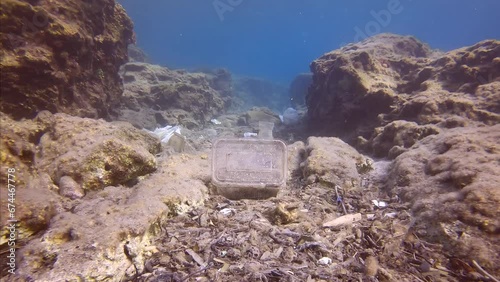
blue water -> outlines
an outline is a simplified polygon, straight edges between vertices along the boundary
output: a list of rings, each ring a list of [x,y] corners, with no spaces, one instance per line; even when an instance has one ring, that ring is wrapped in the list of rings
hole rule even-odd
[[[309,63],[326,52],[336,49],[343,44],[355,41],[380,32],[389,32],[415,36],[431,46],[445,51],[473,44],[484,39],[500,39],[500,0],[467,1],[463,0],[354,0],[346,1],[322,0],[120,0],[134,22],[139,46],[147,52],[154,63],[174,68],[224,67],[236,74],[260,77],[282,83],[289,83],[297,73],[309,71]]]

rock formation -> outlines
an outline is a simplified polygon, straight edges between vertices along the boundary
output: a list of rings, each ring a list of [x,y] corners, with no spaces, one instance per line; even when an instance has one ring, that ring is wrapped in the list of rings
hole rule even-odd
[[[308,93],[310,86],[312,82],[312,73],[302,73],[295,77],[291,83],[289,89],[289,94],[291,106],[295,108],[304,107],[306,103],[306,97]]]
[[[129,62],[138,62],[149,63],[149,59],[146,53],[136,45],[134,44],[129,44],[127,49],[128,53],[128,58]]]
[[[315,134],[340,136],[352,144],[365,139],[375,138],[385,130],[377,129],[397,120],[416,122],[418,126],[433,125],[446,128],[458,126],[456,121],[463,118],[491,125],[500,121],[498,88],[500,72],[500,42],[493,40],[485,41],[472,46],[444,53],[432,50],[426,45],[413,38],[387,34],[382,34],[328,53],[315,60],[310,66],[314,74],[312,86],[307,101],[311,132]],[[372,150],[379,156],[384,156],[388,153],[387,149],[378,150],[379,140],[369,143],[367,149]],[[426,133],[418,135],[415,140],[425,137]],[[428,134],[437,130],[422,130]],[[406,146],[411,146],[415,142],[408,142]],[[394,145],[402,146],[396,141]],[[387,143],[388,137],[383,141]]]
[[[180,124],[189,129],[200,128],[216,116],[225,112],[231,103],[231,93],[230,89],[231,77],[227,71],[221,70],[208,74],[204,73],[192,73],[182,70],[171,70],[161,66],[138,62],[130,62],[122,66],[120,73],[123,80],[125,89],[122,97],[123,105],[117,119],[130,122],[137,127],[152,129],[160,126]]]
[[[338,136],[377,157],[387,157],[393,160],[384,188],[391,198],[408,203],[414,217],[414,229],[418,237],[443,245],[442,250],[448,256],[469,261],[473,260],[490,269],[500,264],[498,233],[500,229],[500,210],[499,169],[500,115],[500,40],[487,40],[471,46],[443,53],[434,50],[412,37],[382,34],[328,53],[313,62],[311,66],[314,75],[310,93],[307,98],[310,134]]]
[[[243,109],[249,101],[279,110],[288,103],[285,89],[259,80],[243,78],[233,85],[230,73],[222,69],[190,73],[144,63],[142,52],[131,50],[137,60],[118,67],[127,60],[127,46],[133,38],[132,25],[122,8],[112,0],[78,1],[29,1],[7,0],[1,2],[1,53],[0,143],[1,179],[15,178],[16,274],[8,274],[9,228],[0,230],[0,279],[19,281],[186,281],[190,280],[257,281],[291,280],[358,281],[375,278],[386,281],[442,280],[457,281],[486,281],[488,276],[475,265],[479,265],[498,277],[500,217],[499,171],[500,115],[500,41],[490,40],[446,53],[434,51],[414,38],[385,34],[330,52],[312,63],[313,80],[307,100],[310,135],[336,135],[340,138],[309,136],[288,146],[288,184],[275,199],[230,201],[215,194],[210,179],[210,150],[215,137],[234,138],[258,128],[259,120],[277,124],[275,132],[291,143],[304,123],[293,129],[279,125],[279,117],[269,109],[256,107],[241,113],[222,115],[228,108]],[[189,153],[177,153],[143,129],[166,125],[182,124]],[[0,190],[1,224],[5,228],[8,218],[3,216],[11,197],[4,185]],[[327,224],[345,217],[355,218],[341,226]],[[368,158],[347,143],[375,156]],[[122,96],[119,74],[126,86]],[[234,91],[243,104],[233,102]],[[209,120],[220,115],[220,124]],[[112,122],[94,118],[120,119]]]
[[[85,1],[66,0],[62,1],[31,1],[7,0],[0,3],[1,12],[0,23],[2,27],[0,35],[0,60],[1,84],[0,110],[16,119],[33,118],[40,110],[48,110],[53,113],[62,112],[84,117],[101,118],[109,118],[117,109],[123,89],[117,69],[127,61],[127,45],[134,41],[131,21],[122,7],[113,0]]]
[[[485,267],[498,270],[500,246],[500,239],[498,235],[500,231],[500,172],[499,168],[500,152],[498,146],[500,139],[500,124],[492,126],[478,126],[456,127],[422,139],[395,159],[388,178],[387,189],[391,195],[411,204],[411,208],[416,220],[414,228],[418,236],[443,244],[445,249],[450,255],[464,259],[475,260]]]

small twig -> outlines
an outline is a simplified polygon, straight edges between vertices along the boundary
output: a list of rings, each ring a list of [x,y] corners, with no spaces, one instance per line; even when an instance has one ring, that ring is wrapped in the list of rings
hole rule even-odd
[[[185,281],[191,277],[200,273],[206,270],[211,267],[212,267],[213,263],[209,262],[211,263],[206,264],[208,265],[204,267],[199,270],[192,273],[181,279],[180,281]]]
[[[335,191],[337,199],[337,203],[340,203],[343,209],[344,214],[348,215],[347,214],[347,210],[346,209],[342,198],[339,194],[338,189],[341,188],[337,185],[335,185]]]
[[[369,235],[364,236],[367,238],[368,242],[372,244],[375,248],[378,248],[378,246]]]
[[[487,277],[495,282],[500,282],[500,280],[499,280],[487,272],[474,260],[472,260],[472,262],[474,266],[478,271],[478,272]]]
[[[421,279],[414,274],[411,274],[413,277],[417,279],[417,281],[421,282],[425,282],[425,281]]]
[[[456,273],[444,267],[440,266],[436,265],[438,266],[434,266],[435,269],[446,272],[450,274],[452,274],[456,276],[459,276]]]

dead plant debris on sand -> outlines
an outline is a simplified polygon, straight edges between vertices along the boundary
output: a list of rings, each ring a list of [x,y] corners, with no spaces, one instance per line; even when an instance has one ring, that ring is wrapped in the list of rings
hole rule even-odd
[[[412,217],[407,211],[408,207],[396,198],[385,200],[383,192],[379,191],[376,184],[356,189],[344,190],[340,187],[332,188],[320,184],[302,185],[297,181],[281,192],[280,197],[263,200],[246,200],[232,201],[216,195],[211,196],[204,206],[192,210],[185,214],[175,216],[162,224],[163,233],[152,243],[158,249],[146,260],[144,273],[135,276],[134,281],[498,281],[477,265],[472,265],[462,260],[447,257],[441,245],[423,241],[412,230]],[[383,199],[385,206],[374,205],[372,199]],[[330,224],[339,219],[343,216],[350,217],[341,224]]]

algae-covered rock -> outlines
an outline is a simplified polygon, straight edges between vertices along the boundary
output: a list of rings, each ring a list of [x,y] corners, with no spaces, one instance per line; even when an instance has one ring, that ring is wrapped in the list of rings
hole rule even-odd
[[[157,236],[168,236],[169,227],[164,224],[168,218],[175,215],[183,215],[193,207],[201,205],[208,196],[208,190],[204,183],[209,181],[209,160],[198,155],[159,156],[157,171],[129,189],[119,186],[109,186],[97,191],[88,191],[84,199],[75,203],[72,207],[52,217],[50,227],[40,237],[19,250],[19,270],[17,276],[23,278],[32,277],[39,281],[71,281],[80,279],[86,281],[122,281],[122,278],[131,279],[138,273],[142,273],[145,267],[145,261],[158,251],[152,243]]]
[[[41,170],[47,170],[56,183],[64,176],[70,176],[85,190],[99,189],[106,186],[124,184],[156,170],[155,154],[160,151],[160,143],[158,139],[143,131],[137,129],[127,123],[108,123],[101,120],[73,117],[62,114],[55,114],[53,120],[50,131],[42,136],[40,143],[40,151],[36,159],[36,167]]]
[[[259,122],[270,122],[275,124],[276,125],[281,123],[279,116],[275,113],[269,109],[264,107],[253,107],[242,115],[241,116],[244,121],[244,124],[249,126],[256,130],[259,128]]]
[[[378,157],[383,157],[389,154],[393,158],[397,156],[396,151],[402,152],[404,148],[408,148],[415,144],[419,140],[427,136],[440,133],[439,127],[432,125],[423,125],[421,126],[414,122],[411,122],[400,120],[391,123],[383,127],[375,129],[374,135],[371,140],[373,153]],[[392,149],[397,146],[400,149]],[[388,153],[392,150],[391,154]]]
[[[122,99],[123,105],[117,118],[118,120],[127,121],[140,128],[154,129],[168,125],[182,125],[186,128],[195,129],[207,123],[211,119],[227,110],[231,100],[230,89],[226,84],[231,84],[231,77],[229,72],[222,70],[210,74],[204,73],[188,72],[181,70],[172,70],[162,66],[138,62],[129,62],[120,68],[120,74],[123,80],[125,89]]]
[[[8,199],[13,199],[8,196],[7,189],[3,187],[0,191],[1,200],[0,202],[4,207],[7,212],[8,203],[13,204],[14,210],[14,217],[10,218],[10,213],[2,212],[2,226],[8,226],[7,221],[11,219],[17,220],[17,243],[26,242],[32,236],[47,229],[52,218],[61,208],[57,193],[57,187],[52,181],[48,174],[32,175],[26,173],[22,174],[14,172],[11,174],[15,176],[14,180],[21,180],[20,175],[24,177],[23,182],[19,181],[14,182],[16,189],[13,203]],[[0,231],[0,249],[5,248],[9,235],[9,230],[3,227]]]
[[[379,156],[387,156],[391,148],[381,148],[381,130],[388,139],[391,135],[411,135],[407,126],[394,126],[391,122],[401,120],[408,122],[415,122],[420,126],[426,126],[419,129],[412,129],[413,132],[422,131],[423,136],[437,130],[429,130],[433,125],[448,128],[453,124],[445,122],[451,119],[461,118],[470,121],[493,125],[500,122],[500,85],[498,81],[500,74],[500,40],[486,40],[469,47],[462,48],[445,53],[436,51],[413,37],[390,34],[380,34],[357,43],[351,44],[325,54],[312,63],[313,80],[307,99],[310,135],[338,136],[353,145],[360,136],[369,142],[361,146]],[[407,145],[393,144],[405,148]],[[386,125],[388,129],[380,129]]]
[[[500,153],[498,145],[500,140],[500,125],[473,127],[475,126],[453,128],[436,135],[428,136],[419,141],[408,151],[403,153],[396,158],[388,178],[388,189],[392,195],[410,203],[415,217],[415,230],[422,237],[444,244],[446,252],[466,260],[474,259],[482,265],[491,269],[495,268],[498,276],[500,245],[498,234],[500,230],[500,172],[499,167]]]
[[[118,72],[119,66],[127,61],[127,45],[134,40],[132,23],[121,5],[112,0],[94,1],[75,1],[71,0],[51,1],[32,1],[6,0],[0,2],[0,27],[0,62],[1,84],[0,110],[17,120],[23,118],[33,118],[41,110],[70,113],[74,115],[98,118],[108,118],[118,106],[123,89]]]
[[[0,111],[0,160],[2,168],[0,171],[0,177],[7,180],[7,169],[12,168],[16,170],[17,184],[24,184],[29,174],[30,169],[34,162],[37,146],[41,137],[48,129],[48,125],[39,119],[35,120],[25,120],[16,122]]]
[[[355,187],[360,184],[360,174],[364,173],[370,170],[372,161],[368,158],[360,154],[352,147],[343,141],[337,138],[317,137],[309,137],[307,141],[306,150],[307,158],[303,164],[303,177],[307,178],[313,175],[321,182],[332,187],[336,185],[348,188]]]

